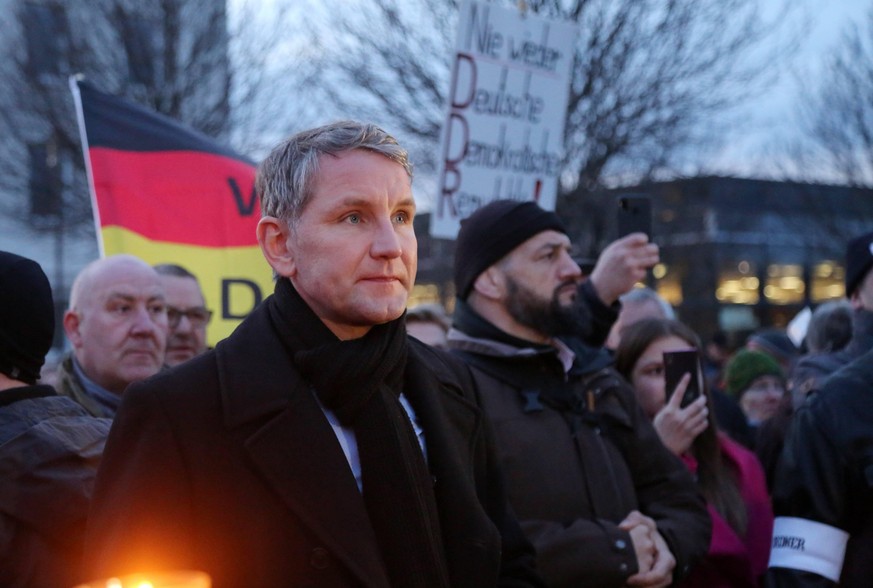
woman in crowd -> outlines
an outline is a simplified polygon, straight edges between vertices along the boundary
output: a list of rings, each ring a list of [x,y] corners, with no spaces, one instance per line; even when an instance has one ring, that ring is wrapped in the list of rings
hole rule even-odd
[[[726,366],[724,376],[725,389],[737,402],[745,415],[754,439],[753,448],[766,474],[768,489],[772,488],[778,461],[791,420],[793,413],[791,398],[787,391],[785,376],[780,364],[770,354],[748,349],[741,349],[731,358]]]
[[[724,379],[726,391],[736,399],[744,413],[750,426],[754,429],[759,427],[777,414],[786,397],[786,383],[783,370],[774,358],[763,352],[746,349],[741,349],[730,359],[725,369]]]
[[[616,367],[633,385],[642,408],[653,421],[655,428],[665,445],[685,462],[696,475],[700,489],[707,501],[713,524],[713,533],[708,555],[680,586],[687,587],[718,588],[757,587],[768,563],[773,517],[762,468],[754,454],[717,430],[708,389],[703,383],[703,395],[683,408],[681,401],[691,376],[685,375],[668,400],[665,388],[663,352],[700,347],[698,337],[685,325],[675,320],[647,319],[627,328],[616,353]]]

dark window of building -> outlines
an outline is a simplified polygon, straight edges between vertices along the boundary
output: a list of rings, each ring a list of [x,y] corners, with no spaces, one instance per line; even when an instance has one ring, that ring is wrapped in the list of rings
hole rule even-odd
[[[54,74],[62,73],[66,54],[67,36],[66,16],[62,5],[28,2],[24,6],[23,22],[28,53],[28,64],[31,75]]]
[[[126,16],[119,11],[119,18],[131,81],[151,88],[154,84],[155,79],[154,56],[154,51],[152,39],[152,29],[145,19],[135,16]]]
[[[30,194],[30,214],[35,217],[53,217],[60,214],[61,200],[59,169],[56,146],[49,144],[28,144],[30,164],[29,190]]]

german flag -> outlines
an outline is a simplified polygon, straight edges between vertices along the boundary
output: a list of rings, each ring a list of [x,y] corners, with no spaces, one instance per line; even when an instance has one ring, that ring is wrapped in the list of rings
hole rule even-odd
[[[151,264],[174,263],[183,266],[198,277],[209,307],[216,311],[208,331],[209,342],[213,345],[228,334],[273,288],[270,268],[262,256],[255,237],[260,211],[254,188],[255,165],[207,136],[172,119],[96,89],[82,80],[71,78],[70,84],[76,101],[101,256],[125,253],[136,255]]]

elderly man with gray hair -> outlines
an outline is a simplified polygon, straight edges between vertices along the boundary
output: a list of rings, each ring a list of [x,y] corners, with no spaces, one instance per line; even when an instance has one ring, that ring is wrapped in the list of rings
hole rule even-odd
[[[78,274],[72,286],[69,307],[63,316],[63,327],[72,347],[59,366],[57,387],[59,392],[72,398],[94,416],[114,417],[120,403],[122,394],[130,383],[142,380],[157,373],[164,364],[168,325],[164,291],[157,273],[144,261],[132,255],[120,254],[92,261]]]

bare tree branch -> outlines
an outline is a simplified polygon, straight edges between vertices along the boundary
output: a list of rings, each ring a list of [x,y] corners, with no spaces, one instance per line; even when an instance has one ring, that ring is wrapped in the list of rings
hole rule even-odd
[[[862,29],[853,24],[846,30],[838,47],[826,60],[821,75],[814,80],[806,80],[797,102],[797,116],[804,138],[790,147],[796,162],[793,171],[811,178],[827,177],[833,181],[856,186],[873,186],[873,8],[871,8]]]
[[[526,2],[527,9],[540,15],[577,22],[580,28],[565,134],[565,178],[572,178],[567,188],[579,187],[584,193],[597,188],[611,176],[632,174],[639,178],[661,173],[694,149],[714,140],[711,117],[726,111],[766,85],[767,75],[796,39],[773,41],[784,13],[769,21],[762,18],[758,0],[533,0]],[[446,0],[360,0],[353,10],[327,13],[313,9],[306,24],[312,44],[319,47],[320,84],[308,91],[333,104],[337,110],[381,121],[420,143],[420,167],[436,168],[435,153],[444,114],[445,93],[458,13],[457,3]],[[516,2],[495,0],[495,4],[514,7]]]
[[[0,187],[6,193],[18,196],[0,201],[3,215],[21,220],[24,227],[36,222],[38,229],[48,228],[43,223],[57,223],[59,231],[92,231],[92,216],[76,117],[66,78],[73,73],[81,73],[95,85],[111,93],[120,94],[187,123],[219,139],[227,133],[231,77],[227,54],[228,36],[224,6],[211,0],[161,0],[133,3],[122,0],[101,0],[87,4],[12,3],[16,9],[2,15],[4,33],[8,32],[1,68],[6,90],[0,93],[0,127],[5,132],[2,152],[3,172]],[[28,197],[31,183],[43,181],[59,193],[56,219],[32,219]],[[46,150],[48,178],[33,178],[30,157],[41,148]],[[50,29],[50,34],[36,39],[33,24]]]

